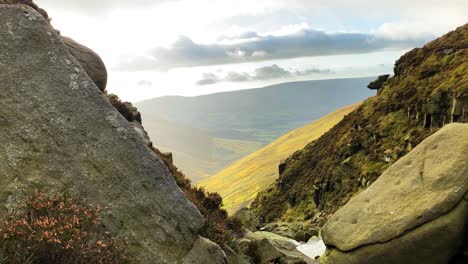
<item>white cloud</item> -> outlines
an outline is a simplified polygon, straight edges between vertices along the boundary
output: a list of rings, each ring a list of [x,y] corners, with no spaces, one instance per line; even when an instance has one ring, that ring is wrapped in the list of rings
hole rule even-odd
[[[146,57],[138,57],[121,63],[117,68],[130,70],[145,69],[167,70],[171,68],[226,64],[254,61],[264,61],[276,59],[293,58],[342,54],[351,54],[366,53],[391,48],[408,48],[425,43],[431,37],[419,38],[411,38],[391,39],[369,34],[355,33],[328,33],[320,30],[308,29],[286,35],[275,36],[252,32],[248,34],[258,36],[254,39],[236,44],[200,44],[187,37],[181,37],[169,48],[153,48]]]
[[[255,58],[264,58],[268,56],[268,52],[260,50],[258,51],[254,51],[251,56]]]
[[[423,43],[419,41],[429,35],[434,38],[468,22],[468,1],[464,0],[316,0],[105,0],[33,0],[46,10],[52,18],[53,25],[63,33],[92,48],[103,58],[109,69],[109,89],[119,88],[119,93],[134,98],[166,94],[187,94],[214,92],[218,89],[237,89],[243,85],[250,87],[257,82],[232,83],[226,80],[218,85],[194,86],[202,72],[216,72],[212,70],[199,71],[202,67],[196,66],[225,64],[223,68],[241,74],[230,79],[245,80],[244,71],[254,76],[255,68],[243,69],[250,63],[266,66],[277,63],[292,72],[295,78],[299,69],[306,69],[295,64],[285,66],[283,58],[297,58],[289,60],[333,60],[333,65],[351,65],[354,70],[347,77],[375,74],[380,72],[364,70],[354,65],[361,63],[360,59],[342,61],[343,56],[372,58],[375,53],[359,54],[355,52],[371,52],[383,50],[385,54],[393,54],[389,47],[408,50]],[[345,33],[354,33],[353,37],[365,36],[354,44],[350,53],[349,47],[341,46],[339,41],[329,42],[322,46],[298,41],[312,37],[312,29],[319,29],[328,36],[337,38]],[[149,79],[159,89],[147,89],[136,84],[143,79]],[[245,52],[245,57],[231,58],[225,53],[237,50]],[[182,66],[193,67],[193,75],[184,67],[162,72],[153,70]],[[389,66],[398,57],[379,60]],[[392,44],[375,43],[375,39],[390,39]],[[173,44],[180,36],[187,36],[185,43]],[[128,72],[109,67],[113,65],[126,66]],[[316,62],[319,68],[336,68]],[[301,57],[305,56],[330,55],[326,57]],[[404,45],[400,45],[403,39],[410,40]],[[175,71],[188,71],[175,75]],[[215,73],[222,78],[227,78],[220,73]],[[315,39],[321,39],[319,33]],[[350,43],[354,41],[342,40]]]
[[[153,84],[151,81],[145,80],[142,80],[138,81],[137,85],[140,87],[151,88]]]
[[[203,73],[202,78],[196,82],[196,84],[201,86],[205,85],[209,85],[217,83],[219,80],[218,76],[212,73]]]
[[[256,69],[255,74],[255,78],[259,80],[267,80],[281,78],[286,78],[291,76],[292,75],[289,71],[282,68],[275,64],[274,64],[270,66],[267,66]]]
[[[239,73],[240,72],[229,72],[224,79],[225,81],[230,82],[244,82],[252,80],[251,76],[247,73],[243,72]]]
[[[245,58],[246,54],[246,52],[240,49],[235,49],[237,50],[230,50],[226,51],[226,54],[230,57],[236,60]]]
[[[223,77],[219,76],[219,74],[211,73],[203,73],[201,79],[196,82],[197,85],[212,85],[221,82],[230,82],[235,83],[255,81],[267,81],[279,79],[286,79],[290,77],[302,77],[306,76],[310,77],[315,74],[330,74],[333,72],[329,69],[309,68],[302,70],[289,70],[279,66],[276,64],[271,64],[273,65],[263,66],[255,69],[253,73],[230,71]]]

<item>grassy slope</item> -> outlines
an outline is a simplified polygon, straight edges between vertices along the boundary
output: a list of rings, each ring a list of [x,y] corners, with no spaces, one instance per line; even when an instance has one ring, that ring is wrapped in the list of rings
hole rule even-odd
[[[244,141],[214,138],[208,132],[172,122],[154,116],[150,118],[143,117],[143,123],[146,130],[148,131],[150,138],[155,139],[154,145],[164,152],[172,152],[174,161],[178,166],[186,175],[190,175],[190,179],[195,183],[214,174],[226,166],[260,148],[262,143],[251,141]]]
[[[262,147],[262,143],[253,141],[245,141],[225,139],[213,138],[213,147],[211,148],[212,154],[208,156],[192,155],[194,154],[187,153],[182,150],[163,146],[164,147],[157,147],[164,152],[171,152],[173,155],[174,162],[186,175],[190,175],[191,181],[196,184],[202,180],[211,176],[240,158],[245,156]],[[155,145],[159,145],[157,141]]]
[[[380,176],[383,171],[444,124],[450,121],[453,100],[468,100],[468,24],[420,48],[414,49],[400,58],[395,65],[395,75],[386,82],[377,95],[366,100],[359,108],[348,115],[338,124],[319,139],[289,157],[286,162],[286,170],[276,182],[264,192],[260,193],[251,205],[252,209],[267,222],[275,221],[281,219],[288,221],[310,221],[321,225],[353,196],[366,188]],[[438,106],[432,127],[424,127],[424,118],[428,102]]]
[[[305,125],[338,108],[361,101],[375,93],[363,87],[373,78],[354,78],[350,79],[339,79],[283,83],[263,88],[228,92],[192,97],[169,96],[157,98],[135,104],[143,116],[143,125],[156,145],[160,150],[173,153],[174,161],[183,172],[195,183],[218,172],[241,158],[266,145],[289,131]]]
[[[231,214],[243,206],[247,206],[254,199],[258,192],[263,190],[271,184],[278,177],[278,165],[282,159],[284,159],[296,151],[303,148],[306,144],[318,138],[341,120],[347,114],[356,108],[355,105],[345,107],[301,128],[292,131],[284,135],[265,147],[245,157],[213,176],[203,181],[198,185],[205,187],[208,191],[220,193],[224,200],[225,207]]]

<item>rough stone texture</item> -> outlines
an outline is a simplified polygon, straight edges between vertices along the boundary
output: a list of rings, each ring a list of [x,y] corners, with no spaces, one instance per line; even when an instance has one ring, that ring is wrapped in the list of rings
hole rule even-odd
[[[249,248],[256,248],[257,254],[260,258],[260,263],[270,263],[305,264],[314,264],[318,262],[306,256],[300,252],[296,249],[296,245],[289,239],[269,232],[257,231],[259,232],[248,233],[245,237],[248,243],[256,245]]]
[[[186,264],[199,264],[203,263],[210,264],[227,264],[228,262],[226,256],[219,246],[213,242],[203,237],[199,237],[195,243],[192,249],[186,257],[183,263]]]
[[[385,247],[381,245],[375,246],[379,242],[388,244],[387,251],[381,251],[375,256],[389,254],[389,259],[387,263],[397,263],[391,261],[394,253],[388,253],[397,248],[411,248],[416,250],[417,246],[428,242],[430,237],[431,243],[445,243],[453,250],[436,253],[446,259],[458,245],[454,242],[461,242],[463,238],[463,229],[467,219],[466,202],[460,202],[468,191],[468,124],[460,124],[454,123],[446,126],[436,133],[425,140],[406,156],[402,158],[385,171],[375,183],[354,198],[332,216],[322,229],[322,236],[326,245],[335,247],[342,251],[349,251],[358,248]],[[360,252],[369,252],[370,249],[359,249]],[[394,241],[399,241],[396,246],[392,246]],[[406,254],[419,254],[415,251]],[[442,262],[426,262],[430,263],[444,263]]]
[[[129,238],[129,253],[136,258],[136,263],[181,263],[192,247],[204,222],[200,213],[187,199],[177,186],[166,166],[141,140],[131,125],[110,104],[67,50],[60,37],[44,18],[30,7],[0,5],[0,187],[0,210],[4,212],[35,190],[51,193],[64,191],[84,199],[87,203],[100,206],[103,210],[101,216],[106,227],[119,236]]]
[[[240,255],[237,253],[227,245],[224,245],[224,251],[225,253],[229,264],[249,264],[249,262]]]
[[[249,230],[253,232],[257,231],[260,225],[260,221],[258,217],[251,210],[247,208],[242,208],[233,215],[233,217],[239,219],[244,227]]]
[[[62,37],[62,41],[67,47],[69,51],[72,55],[80,64],[91,79],[102,92],[106,89],[107,81],[107,71],[105,65],[99,55],[87,47],[79,43],[68,37]]]
[[[138,121],[134,121],[130,123],[140,137],[143,143],[149,147],[153,146],[152,142],[148,135],[148,134],[141,124],[142,123],[136,122]]]
[[[309,224],[305,224],[301,222],[287,223],[289,222],[274,222],[276,223],[271,223],[260,229],[263,231],[274,233],[281,236],[290,238],[300,242],[307,242],[310,238],[314,236],[318,236],[319,232],[319,228],[313,225]]]
[[[123,105],[129,110],[132,115],[133,119],[141,124],[142,122],[141,114],[135,106],[133,106],[133,104],[129,102],[123,102]]]
[[[47,12],[43,9],[38,7],[32,0],[0,0],[0,4],[13,5],[27,5],[31,7],[40,13],[43,17],[49,21],[50,19],[48,16]]]
[[[445,264],[450,263],[451,258],[456,254],[462,242],[464,232],[466,232],[466,223],[468,215],[468,202],[464,199],[451,212],[408,232],[401,236],[382,244],[374,244],[362,247],[346,253],[336,249],[328,249],[320,259],[320,264],[413,264],[417,263],[432,264]],[[454,262],[457,263],[466,263],[466,258],[464,262]]]
[[[378,77],[378,79],[370,83],[369,82],[368,88],[374,90],[378,90],[382,88],[382,87],[389,78],[391,76],[387,74],[388,75],[382,75]]]

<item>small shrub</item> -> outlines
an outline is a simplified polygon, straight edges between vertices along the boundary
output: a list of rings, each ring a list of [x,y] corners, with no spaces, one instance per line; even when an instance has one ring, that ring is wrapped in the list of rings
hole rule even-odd
[[[142,121],[141,118],[141,114],[133,107],[131,103],[127,102],[122,102],[120,98],[117,95],[113,94],[107,94],[107,97],[109,101],[119,113],[123,116],[130,122],[136,121],[140,123],[141,125]]]
[[[95,207],[85,206],[75,198],[65,194],[57,194],[51,197],[37,191],[31,196],[11,214],[4,219],[0,227],[0,263],[48,263],[52,264],[65,263],[69,264],[80,263],[126,263],[126,258],[123,253],[126,247],[126,241],[119,241],[112,237],[103,226],[99,217],[100,209]]]

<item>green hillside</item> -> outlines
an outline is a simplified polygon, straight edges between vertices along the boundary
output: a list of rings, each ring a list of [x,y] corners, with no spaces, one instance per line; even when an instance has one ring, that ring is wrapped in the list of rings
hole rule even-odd
[[[341,120],[347,114],[354,110],[357,106],[353,105],[345,107],[323,117],[305,126],[287,133],[263,148],[243,158],[211,177],[200,182],[199,185],[205,187],[208,191],[220,193],[223,198],[225,206],[229,213],[232,213],[244,206],[248,206],[258,193],[270,185],[278,176],[278,166],[279,162],[298,150],[303,148],[306,144],[318,138]]]
[[[371,86],[380,88],[376,96],[370,98],[319,139],[289,157],[286,162],[286,169],[279,179],[267,190],[259,194],[252,204],[253,210],[267,222],[282,219],[290,221],[310,221],[321,225],[332,214],[358,192],[362,191],[379,177],[384,170],[430,135],[449,122],[468,122],[468,56],[468,24],[420,48],[414,49],[403,56],[396,62],[393,76],[381,85]]]
[[[359,102],[375,93],[364,87],[374,78],[355,78],[353,79],[341,79],[284,83],[263,88],[229,92],[193,97],[168,96],[145,101],[136,104],[144,117],[143,123],[150,136],[160,150],[174,153],[174,161],[187,176],[195,183],[216,173],[241,158],[263,147],[287,132],[307,124],[341,107]]]

